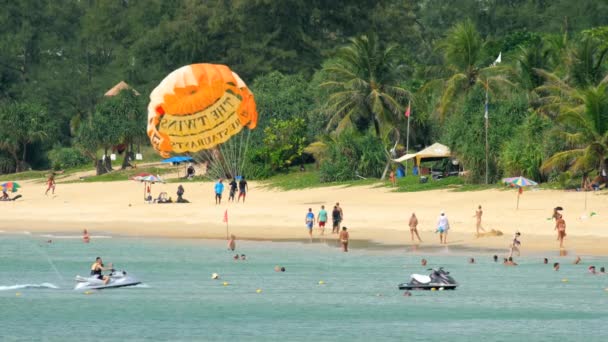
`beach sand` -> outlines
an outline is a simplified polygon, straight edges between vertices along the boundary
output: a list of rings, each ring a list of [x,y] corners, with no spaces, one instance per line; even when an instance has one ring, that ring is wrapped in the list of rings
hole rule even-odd
[[[423,242],[419,247],[438,246],[439,236],[434,233],[436,220],[441,210],[445,210],[451,224],[448,240],[450,246],[458,246],[487,249],[507,249],[515,231],[521,231],[522,254],[545,251],[556,254],[559,250],[553,223],[549,218],[554,206],[562,206],[567,226],[566,250],[569,255],[608,255],[608,229],[604,215],[608,215],[608,196],[605,192],[589,193],[546,190],[526,190],[520,198],[520,208],[516,210],[517,193],[513,190],[490,190],[466,192],[443,190],[408,193],[391,192],[389,188],[369,186],[345,187],[331,187],[289,191],[271,190],[251,181],[246,204],[225,202],[218,206],[214,204],[213,183],[184,181],[185,196],[192,204],[148,204],[143,201],[143,184],[131,181],[102,183],[86,183],[58,184],[55,196],[44,196],[45,185],[39,182],[25,181],[19,191],[24,196],[20,201],[0,203],[2,214],[0,231],[11,232],[28,231],[32,232],[79,233],[85,228],[92,234],[105,233],[134,236],[226,239],[226,225],[223,221],[224,213],[228,211],[230,233],[241,239],[281,240],[308,239],[304,220],[307,209],[311,207],[316,214],[323,203],[329,213],[336,202],[340,202],[345,217],[343,225],[348,226],[352,240],[366,240],[385,245],[412,247],[407,221],[413,211],[419,218],[419,229]],[[484,209],[483,226],[487,229],[502,230],[502,236],[476,238],[474,213],[480,203]],[[151,191],[155,196],[163,190],[175,199],[177,184],[154,184]],[[333,239],[330,222],[326,232],[326,239]],[[587,195],[587,209],[583,208]],[[223,201],[229,197],[226,190]]]

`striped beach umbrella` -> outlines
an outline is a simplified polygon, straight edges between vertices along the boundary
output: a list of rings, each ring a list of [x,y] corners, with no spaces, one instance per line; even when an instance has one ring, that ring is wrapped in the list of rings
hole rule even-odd
[[[8,181],[10,182],[6,182],[0,185],[2,188],[2,190],[6,192],[7,191],[14,192],[18,191],[18,190],[21,186],[16,182]]]
[[[525,187],[532,186],[536,186],[539,184],[536,182],[521,176],[517,177],[504,178],[502,183],[504,183],[511,186],[512,187],[516,187],[518,188],[518,192],[516,209],[520,208],[519,207],[519,203],[520,195],[522,194],[524,186]]]

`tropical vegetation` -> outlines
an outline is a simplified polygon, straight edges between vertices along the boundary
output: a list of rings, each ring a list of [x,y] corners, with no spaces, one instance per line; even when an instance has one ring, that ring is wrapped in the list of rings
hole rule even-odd
[[[260,117],[257,128],[247,138],[246,172],[250,178],[262,178],[279,173],[295,172],[302,163],[315,168],[319,182],[345,182],[355,179],[385,177],[395,156],[424,148],[438,141],[450,147],[471,183],[495,182],[505,176],[524,176],[544,182],[597,176],[608,164],[608,7],[606,1],[534,0],[349,0],[321,1],[290,0],[128,1],[25,0],[3,2],[0,38],[0,174],[28,170],[59,169],[89,165],[101,173],[128,167],[135,153],[148,144],[145,131],[147,95],[169,72],[183,65],[202,62],[227,64],[242,77],[254,93]],[[114,96],[103,95],[121,80],[130,85]],[[122,153],[121,165],[112,165],[107,155],[113,151]]]

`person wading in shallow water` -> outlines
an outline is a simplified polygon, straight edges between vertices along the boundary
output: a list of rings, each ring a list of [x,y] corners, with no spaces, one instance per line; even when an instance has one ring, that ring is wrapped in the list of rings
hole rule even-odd
[[[347,227],[342,227],[342,230],[339,235],[339,239],[342,247],[343,252],[348,252],[349,234],[347,231]]]

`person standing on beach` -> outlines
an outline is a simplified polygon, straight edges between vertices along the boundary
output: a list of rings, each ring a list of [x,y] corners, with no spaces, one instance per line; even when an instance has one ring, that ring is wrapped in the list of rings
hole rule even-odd
[[[339,239],[342,247],[343,252],[348,252],[349,233],[347,231],[347,227],[342,227],[342,230],[339,235]]]
[[[46,195],[48,195],[49,190],[52,190],[52,194],[54,195],[54,193],[56,186],[55,178],[55,174],[53,171],[49,176],[47,180],[47,188],[45,194]]]
[[[237,183],[235,179],[233,178],[229,184],[230,188],[229,193],[229,197],[228,201],[230,201],[234,202],[237,189]]]
[[[221,200],[223,191],[224,190],[224,186],[222,178],[219,178],[218,182],[216,183],[214,187],[215,193],[215,199],[216,205],[221,204]]]
[[[418,232],[417,230],[418,220],[414,212],[412,214],[409,221],[410,235],[411,233],[411,240],[414,241],[414,236],[415,234],[419,241],[420,242],[422,242]]]
[[[341,220],[341,213],[337,206],[334,206],[333,210],[332,211],[332,224],[333,222],[332,230],[332,234],[334,233],[338,234],[339,232],[339,227]]]
[[[230,234],[230,239],[228,243],[228,249],[232,251],[234,251],[236,248],[236,238],[234,234],[232,234],[231,236]]]
[[[440,244],[447,244],[447,235],[449,228],[450,228],[448,219],[444,211],[442,211],[439,218],[438,217],[437,228],[437,232],[439,232],[440,236]]]
[[[560,218],[561,214],[559,211],[561,207],[555,207],[553,211],[552,217],[551,217],[554,221],[555,223],[554,230],[557,230],[557,220]],[[557,240],[559,240],[559,235],[558,233]]]
[[[391,186],[394,187],[396,186],[396,179],[394,170],[391,170],[390,174],[389,175],[389,179],[391,183]]]
[[[326,224],[328,215],[326,210],[325,209],[324,205],[322,205],[317,217],[318,217],[318,225],[321,232],[321,235],[324,235],[324,231]]]
[[[239,182],[238,187],[239,185],[239,195],[237,201],[238,203],[242,197],[243,199],[243,203],[245,203],[246,194],[248,190],[248,186],[247,181],[246,181],[244,176],[242,176],[240,181]]]
[[[480,206],[479,204],[477,211],[475,213],[474,217],[476,217],[476,235],[479,236],[481,229],[484,233],[485,231],[486,230],[482,227],[481,222],[483,213],[481,204]]]
[[[313,211],[312,213],[312,208],[309,208],[305,218],[305,222],[307,227],[310,238],[312,241],[312,230],[314,226],[315,221],[315,217]]]
[[[560,249],[563,248],[563,243],[566,236],[566,225],[565,220],[564,220],[562,215],[560,214],[558,219],[556,221],[556,229],[558,233],[558,238],[560,242]]]

